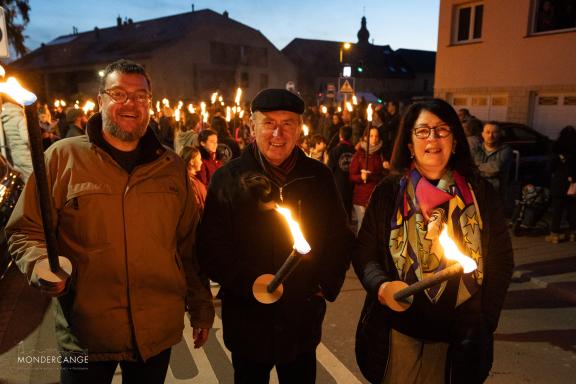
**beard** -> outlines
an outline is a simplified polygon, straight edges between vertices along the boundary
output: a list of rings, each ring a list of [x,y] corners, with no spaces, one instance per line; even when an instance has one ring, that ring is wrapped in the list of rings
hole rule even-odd
[[[144,124],[138,129],[134,131],[126,131],[122,129],[116,124],[112,120],[106,119],[103,123],[103,128],[106,132],[122,141],[128,142],[132,142],[138,140],[143,137],[146,131],[148,123]]]

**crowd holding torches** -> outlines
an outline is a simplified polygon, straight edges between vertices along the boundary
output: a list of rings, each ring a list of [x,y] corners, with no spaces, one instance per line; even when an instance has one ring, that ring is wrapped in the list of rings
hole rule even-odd
[[[300,262],[303,256],[308,254],[312,249],[304,237],[298,223],[292,217],[289,209],[276,205],[276,211],[284,217],[290,229],[293,239],[293,250],[275,275],[267,274],[263,274],[256,279],[253,285],[253,295],[258,301],[264,304],[270,304],[279,300],[283,294],[283,283],[295,269]]]
[[[387,306],[394,310],[399,312],[407,310],[411,306],[412,300],[412,296],[429,288],[439,284],[455,276],[465,273],[470,273],[477,269],[477,265],[475,261],[461,252],[453,240],[449,237],[446,225],[439,236],[438,240],[443,249],[444,257],[448,260],[454,261],[454,263],[439,271],[415,283],[408,285],[402,281],[394,281],[387,283],[384,289],[384,297]]]

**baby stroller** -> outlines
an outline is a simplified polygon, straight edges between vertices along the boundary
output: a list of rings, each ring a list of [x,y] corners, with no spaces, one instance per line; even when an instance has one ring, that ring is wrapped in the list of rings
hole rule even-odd
[[[520,236],[528,234],[543,233],[548,232],[548,224],[543,218],[548,208],[550,200],[550,193],[548,189],[543,187],[527,184],[522,189],[521,199],[516,201],[511,223],[514,236]]]

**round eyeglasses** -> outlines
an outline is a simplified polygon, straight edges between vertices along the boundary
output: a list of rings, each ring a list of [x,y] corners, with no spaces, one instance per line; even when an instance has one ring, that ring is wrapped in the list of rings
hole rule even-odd
[[[135,103],[145,104],[151,101],[151,94],[148,92],[143,90],[132,92],[127,92],[126,90],[119,88],[114,88],[112,89],[104,90],[101,92],[107,95],[116,103],[125,103],[130,97]]]
[[[451,135],[452,131],[448,125],[442,125],[434,127],[430,127],[426,125],[421,126],[417,126],[412,130],[415,136],[420,139],[427,139],[431,134],[434,130],[434,136],[440,138],[445,138]]]

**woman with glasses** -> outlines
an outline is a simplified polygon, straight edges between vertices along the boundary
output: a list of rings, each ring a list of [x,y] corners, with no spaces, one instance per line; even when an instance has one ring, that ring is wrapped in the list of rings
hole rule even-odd
[[[392,173],[375,188],[366,211],[353,256],[353,266],[367,292],[357,332],[356,351],[359,366],[368,380],[374,383],[482,383],[487,376],[492,364],[493,333],[496,328],[513,267],[512,249],[504,218],[493,188],[477,174],[462,126],[454,109],[443,100],[434,99],[410,105],[401,122],[391,159]],[[414,295],[404,311],[398,310],[396,300],[389,301],[397,280],[411,285],[445,269],[452,263],[446,259],[438,240],[439,234],[445,227],[461,252],[477,262],[478,268],[470,273],[460,274]]]

